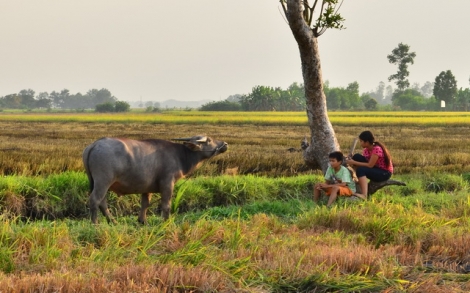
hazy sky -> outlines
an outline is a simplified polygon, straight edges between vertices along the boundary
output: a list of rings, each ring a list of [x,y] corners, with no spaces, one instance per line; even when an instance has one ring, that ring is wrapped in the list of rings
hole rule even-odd
[[[261,85],[285,88],[294,82],[303,83],[297,45],[283,16],[278,0],[205,0],[171,1],[149,0],[0,0],[0,97],[30,88],[39,93],[68,89],[73,94],[79,92],[83,94],[94,88],[106,88],[120,100],[164,101],[168,99],[185,100],[222,100],[233,94],[247,94],[254,86]],[[387,77],[396,72],[397,66],[388,63],[386,56],[401,42],[409,45],[416,54],[415,63],[409,67],[411,83],[431,81],[443,70],[451,70],[457,78],[458,87],[469,87],[470,67],[470,25],[468,18],[470,0],[345,0],[341,9],[347,30],[328,30],[319,40],[324,80],[329,80],[331,86],[347,86],[349,82],[358,81],[361,92],[374,90],[380,81],[388,82]]]

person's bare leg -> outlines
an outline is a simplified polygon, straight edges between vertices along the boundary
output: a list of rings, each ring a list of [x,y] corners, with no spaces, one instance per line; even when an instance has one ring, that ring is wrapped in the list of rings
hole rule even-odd
[[[339,187],[337,186],[333,186],[335,187],[332,187],[331,191],[327,205],[327,207],[331,207],[331,206],[335,201],[337,198],[338,193],[339,191]]]
[[[355,193],[354,195],[361,198],[365,200],[367,200],[368,186],[367,176],[363,176],[358,178],[359,180],[359,185],[361,189],[361,193]]]
[[[313,199],[315,203],[319,203],[318,202],[320,198],[321,193],[321,189],[317,188],[319,187],[319,184],[316,184],[314,187]]]

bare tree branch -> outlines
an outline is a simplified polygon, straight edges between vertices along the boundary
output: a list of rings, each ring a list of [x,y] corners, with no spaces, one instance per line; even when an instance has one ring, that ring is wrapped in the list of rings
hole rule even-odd
[[[283,9],[285,15],[287,18],[287,13],[286,0],[280,0],[281,5]]]
[[[345,0],[341,0],[341,2],[338,7],[338,4],[337,7],[334,12],[334,14],[338,14],[338,12],[340,9],[344,1]]]
[[[315,10],[316,6],[318,2],[318,0],[315,0],[315,1],[312,7],[312,10]]]
[[[321,25],[322,16],[323,14],[324,8],[326,1],[323,0],[322,3],[321,8],[319,12],[319,16],[318,16],[316,24],[314,28],[313,27],[314,36],[317,37],[318,37],[326,31],[326,28],[321,28]],[[318,30],[320,27],[320,33]]]

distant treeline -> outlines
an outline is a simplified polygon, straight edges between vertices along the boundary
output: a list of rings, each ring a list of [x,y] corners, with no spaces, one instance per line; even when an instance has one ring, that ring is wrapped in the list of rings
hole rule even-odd
[[[201,107],[201,110],[210,111],[304,111],[306,103],[304,88],[303,84],[294,83],[286,89],[263,86],[257,86],[253,88],[251,93],[244,95],[237,95],[231,96],[225,100],[221,101],[207,103]],[[329,110],[348,110],[377,109],[379,103],[376,98],[380,98],[380,103],[385,104],[391,101],[372,93],[359,94],[359,84],[356,82],[350,83],[346,88],[336,87],[330,88],[327,81],[324,85],[324,91],[326,96],[327,106]]]
[[[352,82],[346,87],[330,87],[328,81],[324,85],[324,90],[328,110],[378,110],[435,111],[442,110],[440,101],[445,101],[445,110],[468,111],[470,103],[470,89],[457,89],[455,85],[451,87],[446,87],[446,83],[436,85],[431,82],[427,82],[422,86],[416,83],[411,87],[404,90],[394,90],[390,85],[386,87],[384,82],[380,82],[376,90],[360,94],[358,82]],[[199,110],[210,111],[301,111],[305,109],[305,102],[304,88],[302,84],[294,83],[286,89],[263,86],[257,86],[253,88],[251,93],[244,95],[233,95],[222,101],[215,101],[203,105]]]
[[[286,89],[263,86],[257,86],[253,88],[251,93],[244,95],[234,95],[222,101],[211,102],[204,105],[199,109],[207,111],[304,111],[306,103],[304,88],[303,84],[293,83]],[[357,110],[370,109],[368,110],[378,109],[379,104],[387,105],[391,103],[391,99],[385,99],[385,96],[374,93],[359,94],[359,84],[356,82],[350,83],[346,88],[338,87],[330,87],[327,81],[324,85],[324,91],[326,96],[327,106],[329,110]]]
[[[422,86],[416,83],[411,87],[401,90],[394,90],[391,85],[387,86],[381,81],[375,90],[360,94],[358,82],[353,82],[344,87],[330,87],[327,80],[324,85],[324,90],[328,110],[334,111],[363,110],[371,111],[376,110],[436,111],[443,110],[442,106],[445,105],[445,110],[466,111],[470,110],[470,88],[464,88],[457,89],[455,79],[450,71],[440,73],[435,82],[427,82]],[[126,102],[118,101],[107,88],[99,90],[95,89],[89,90],[84,96],[80,93],[72,94],[66,89],[59,92],[54,91],[50,93],[42,92],[36,95],[32,88],[15,94],[11,94],[0,98],[0,109],[94,109],[98,112],[125,112],[130,110],[130,105]],[[285,90],[279,87],[255,86],[251,93],[243,95],[239,94],[232,95],[224,100],[211,102],[202,105],[198,110],[207,111],[305,111],[306,102],[303,84],[293,83]],[[157,112],[161,111],[159,102],[150,101],[145,103],[148,111]]]
[[[0,98],[0,107],[10,109],[49,109],[53,108],[62,109],[94,109],[99,112],[122,112],[129,111],[130,107],[128,103],[118,101],[116,97],[114,97],[108,89],[90,89],[84,96],[80,93],[72,94],[66,89],[59,92],[54,91],[50,93],[42,92],[36,95],[35,91],[31,89],[26,90],[22,90],[18,93],[7,95]]]

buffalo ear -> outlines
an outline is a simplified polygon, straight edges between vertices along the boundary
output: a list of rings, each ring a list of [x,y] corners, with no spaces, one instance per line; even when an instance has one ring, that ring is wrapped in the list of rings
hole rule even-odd
[[[192,142],[184,142],[183,144],[191,150],[193,151],[197,151],[201,150],[201,146],[198,144],[196,144]]]

